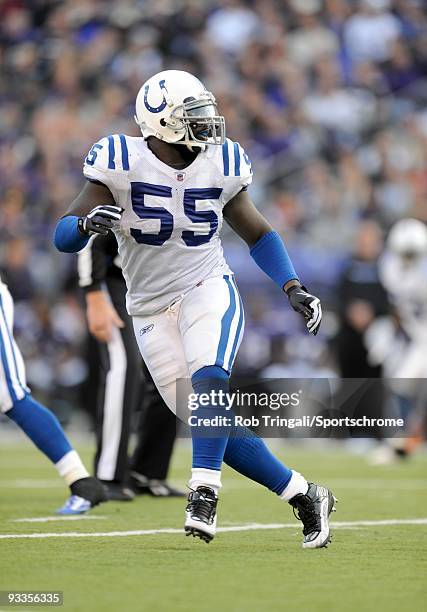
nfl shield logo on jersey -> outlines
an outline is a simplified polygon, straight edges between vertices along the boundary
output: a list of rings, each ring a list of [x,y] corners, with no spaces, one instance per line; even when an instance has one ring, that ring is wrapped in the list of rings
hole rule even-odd
[[[176,172],[175,175],[177,180],[181,182],[185,179],[185,172]]]

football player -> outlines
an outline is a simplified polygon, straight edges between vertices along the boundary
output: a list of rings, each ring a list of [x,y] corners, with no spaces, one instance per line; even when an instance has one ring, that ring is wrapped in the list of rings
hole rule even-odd
[[[379,261],[379,268],[380,278],[394,308],[394,317],[396,325],[396,336],[404,337],[405,344],[404,355],[399,350],[399,356],[394,368],[387,370],[386,374],[392,377],[403,379],[421,379],[427,377],[427,369],[425,356],[427,349],[427,228],[420,220],[407,218],[399,221],[392,227],[388,237],[385,251]],[[396,285],[396,279],[399,279],[399,289]]]
[[[142,132],[142,137],[111,135],[92,145],[84,164],[84,174],[88,181],[56,227],[55,244],[62,252],[77,252],[86,245],[91,235],[113,229],[117,239],[127,286],[127,308],[132,317],[136,337],[142,356],[165,402],[175,412],[177,379],[190,378],[195,393],[225,392],[244,328],[243,306],[233,274],[224,258],[219,235],[224,219],[249,246],[250,254],[263,271],[276,282],[295,310],[304,317],[309,332],[316,335],[322,319],[321,302],[301,285],[282,240],[251,202],[247,189],[252,180],[251,163],[243,148],[225,137],[225,119],[218,114],[215,98],[198,79],[186,72],[170,70],[155,75],[142,85],[136,100],[136,121]],[[306,481],[301,474],[288,468],[275,458],[261,439],[243,426],[217,436],[201,435],[193,431],[193,461],[184,531],[208,542],[214,537],[216,529],[216,511],[223,461],[244,475],[262,484],[292,505],[303,523],[304,548],[318,548],[327,545],[330,539],[329,516],[335,503],[331,490]],[[214,414],[216,409],[213,404],[206,409],[206,414]]]
[[[26,384],[25,368],[22,356],[13,337],[14,310],[12,297],[7,287],[0,279],[0,411],[4,413],[20,427],[32,441],[52,462],[69,487],[71,493],[64,505],[56,513],[68,515],[82,514],[106,499],[104,487],[96,478],[90,477],[78,454],[72,447],[54,414],[35,400]]]
[[[376,464],[390,463],[394,459],[412,454],[423,441],[426,410],[425,406],[427,369],[426,355],[427,351],[427,227],[418,219],[404,218],[394,224],[388,236],[385,250],[379,260],[379,269],[380,279],[388,294],[392,307],[392,317],[375,321],[367,331],[366,340],[371,361],[382,365],[384,374],[390,381],[390,386],[399,403],[402,414],[410,423],[405,440],[393,440],[393,445],[383,445],[375,451],[372,460]]]

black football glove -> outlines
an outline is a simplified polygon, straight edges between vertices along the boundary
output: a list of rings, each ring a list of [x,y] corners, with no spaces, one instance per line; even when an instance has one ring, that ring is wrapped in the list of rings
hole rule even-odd
[[[79,218],[78,223],[79,231],[84,235],[89,236],[95,234],[107,235],[109,230],[113,227],[114,222],[119,221],[124,209],[113,205],[98,205],[85,216]]]
[[[305,287],[293,285],[286,291],[289,301],[293,309],[304,317],[309,333],[316,335],[320,326],[322,318],[322,310],[320,300],[315,296],[308,293]]]

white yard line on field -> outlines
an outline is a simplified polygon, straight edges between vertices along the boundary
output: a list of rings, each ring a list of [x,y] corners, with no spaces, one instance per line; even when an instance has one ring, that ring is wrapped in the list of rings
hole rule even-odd
[[[404,490],[427,489],[427,479],[403,479],[357,478],[352,478],[350,477],[346,479],[330,478],[327,479],[327,486],[331,488],[352,489],[395,489]]]
[[[4,479],[0,480],[0,488],[27,489],[38,489],[53,488],[64,487],[64,483],[61,479],[57,478],[58,479]]]
[[[351,478],[345,479],[328,478],[327,483],[331,488],[352,489],[388,489],[411,490],[420,490],[427,489],[427,480],[423,479],[372,479],[368,478],[362,479],[358,478],[354,479]],[[27,489],[59,488],[64,486],[62,481],[58,478],[48,479],[0,479],[0,488]],[[253,482],[238,478],[226,478],[224,485],[224,491],[239,489],[245,489],[260,486]],[[176,486],[183,486],[182,481],[174,480],[170,483]]]
[[[34,538],[38,539],[51,538],[74,537],[78,538],[87,537],[118,537],[139,536],[165,534],[183,534],[183,529],[169,528],[164,528],[160,529],[155,529],[124,531],[85,533],[74,532],[52,533],[10,534],[0,534],[0,539],[25,539]],[[331,524],[332,529],[351,529],[357,527],[366,527],[408,525],[427,525],[427,518],[420,518],[416,519],[395,519],[341,522],[335,522]],[[237,532],[257,530],[298,529],[298,524],[294,523],[282,524],[283,523],[265,524],[253,523],[245,525],[237,525],[218,528],[218,532]]]
[[[108,517],[102,516],[92,515],[83,515],[61,516],[49,516],[43,517],[25,518],[11,519],[10,522],[19,523],[41,523],[53,521],[68,521],[91,520],[105,519]]]
[[[370,490],[383,492],[393,490],[403,490],[408,491],[427,490],[427,481],[422,479],[405,480],[369,479],[344,479],[326,478],[326,485],[335,491],[340,489],[351,490]],[[222,491],[225,493],[229,490],[242,490],[252,488],[258,488],[260,485],[252,481],[246,481],[242,479],[237,479],[225,480],[225,478]]]

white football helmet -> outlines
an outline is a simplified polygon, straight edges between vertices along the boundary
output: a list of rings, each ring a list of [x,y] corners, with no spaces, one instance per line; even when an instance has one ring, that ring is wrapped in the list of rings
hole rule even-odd
[[[399,221],[393,226],[389,234],[387,242],[388,248],[400,256],[422,256],[427,254],[427,227],[420,221],[416,219],[408,218]]]
[[[142,132],[144,138],[152,136],[170,143],[182,144],[187,145],[190,149],[195,146],[205,149],[207,144],[222,145],[225,141],[225,122],[224,117],[218,114],[215,98],[196,77],[185,71],[173,70],[168,70],[155,74],[143,84],[137,96],[135,120]]]

